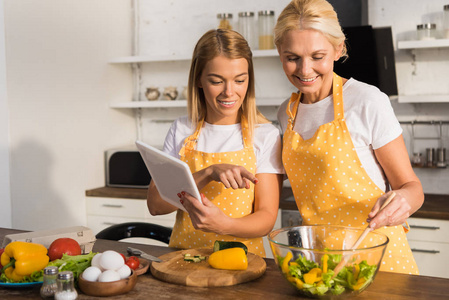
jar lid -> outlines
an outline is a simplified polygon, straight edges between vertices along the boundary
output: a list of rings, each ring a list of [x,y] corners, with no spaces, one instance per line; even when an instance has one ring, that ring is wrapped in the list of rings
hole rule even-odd
[[[58,274],[57,278],[63,280],[68,280],[73,279],[73,275],[72,271],[63,271]]]
[[[260,16],[274,16],[274,11],[270,10],[262,10],[264,11],[259,11],[258,14]]]
[[[426,24],[421,24],[417,25],[417,29],[436,29],[436,24],[432,23],[424,23]]]
[[[252,17],[254,16],[254,12],[239,12],[238,15],[240,17]]]
[[[217,18],[221,19],[226,18],[224,19],[231,18],[233,17],[232,13],[219,13],[218,15],[217,13]]]
[[[44,269],[44,274],[47,275],[54,275],[58,274],[58,267],[54,266],[49,266]]]

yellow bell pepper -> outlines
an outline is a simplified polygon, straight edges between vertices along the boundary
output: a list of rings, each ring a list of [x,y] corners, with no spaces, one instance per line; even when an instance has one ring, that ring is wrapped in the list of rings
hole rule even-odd
[[[227,248],[229,249],[220,250],[212,253],[209,257],[208,261],[210,265],[214,268],[218,269],[233,270],[245,270],[248,266],[248,262],[247,257],[245,251],[241,248]]]
[[[324,256],[323,254],[322,261],[322,271],[323,273],[327,273],[328,269],[328,261],[329,257],[326,253]]]
[[[281,267],[283,273],[285,274],[289,274],[289,263],[292,257],[292,253],[290,252],[288,252],[284,259],[282,264]]]
[[[33,272],[38,271],[46,267],[49,261],[49,257],[47,255],[47,250],[42,244],[31,243],[19,241],[15,241],[8,244],[5,248],[0,260],[3,266],[3,270],[6,276],[10,279],[17,282],[21,281],[24,277],[32,274]]]
[[[304,282],[308,284],[313,284],[313,283],[321,281],[322,277],[321,279],[322,270],[319,268],[313,268],[307,273],[303,275]]]

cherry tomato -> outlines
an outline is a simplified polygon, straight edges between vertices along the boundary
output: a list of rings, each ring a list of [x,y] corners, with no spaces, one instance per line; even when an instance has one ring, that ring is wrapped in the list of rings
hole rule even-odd
[[[51,261],[58,259],[60,259],[64,253],[65,253],[72,256],[79,255],[81,254],[81,248],[78,242],[75,240],[71,238],[59,238],[55,240],[54,240],[50,246],[48,251],[48,255]]]
[[[127,261],[124,263],[133,270],[135,270],[139,267],[140,263],[139,259],[137,257],[133,256],[129,257]]]
[[[124,254],[120,253],[119,253],[123,258],[124,262],[126,262],[126,258]]]

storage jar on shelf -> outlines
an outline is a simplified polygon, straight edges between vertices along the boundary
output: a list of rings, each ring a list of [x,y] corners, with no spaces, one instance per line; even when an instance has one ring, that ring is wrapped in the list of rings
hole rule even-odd
[[[239,12],[238,15],[238,32],[247,40],[249,47],[250,45],[251,50],[253,50],[257,49],[257,45],[256,28],[255,20],[254,16],[254,12]]]
[[[232,23],[233,15],[230,13],[220,13],[216,15],[219,22],[218,27],[218,29],[233,29]]]
[[[259,34],[258,32],[259,40],[259,49],[262,50],[270,49],[274,49],[274,38],[273,33],[275,21],[274,11],[268,10],[258,11],[258,26]]]

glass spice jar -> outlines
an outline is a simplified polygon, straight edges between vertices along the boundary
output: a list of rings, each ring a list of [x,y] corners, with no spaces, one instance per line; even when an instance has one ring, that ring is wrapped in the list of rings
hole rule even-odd
[[[424,23],[426,24],[421,24],[417,25],[417,29],[418,39],[421,40],[431,40],[436,39],[437,32],[436,29],[436,24],[432,23]]]
[[[53,298],[57,290],[57,285],[56,281],[58,272],[58,267],[54,266],[49,266],[44,269],[43,274],[43,283],[40,289],[40,294],[42,298],[47,299]]]
[[[256,27],[255,29],[256,24],[255,23],[254,12],[239,12],[238,15],[238,32],[247,40],[249,47],[250,45],[251,50],[253,50],[257,49],[257,39],[255,31]]]
[[[259,40],[259,49],[262,50],[270,49],[274,49],[274,37],[273,33],[275,21],[274,11],[268,10],[258,11],[258,26],[259,34],[258,32]]]
[[[57,290],[55,294],[55,299],[58,300],[73,300],[77,299],[78,295],[78,294],[74,286],[74,279],[73,272],[69,271],[63,271],[63,272],[58,273],[56,283],[57,281]]]
[[[444,14],[443,25],[443,29],[444,35],[443,33],[444,38],[449,39],[449,3],[448,5],[444,5]]]
[[[219,20],[218,29],[232,29],[232,23],[233,15],[230,13],[220,13],[218,14],[217,15],[217,19]]]

